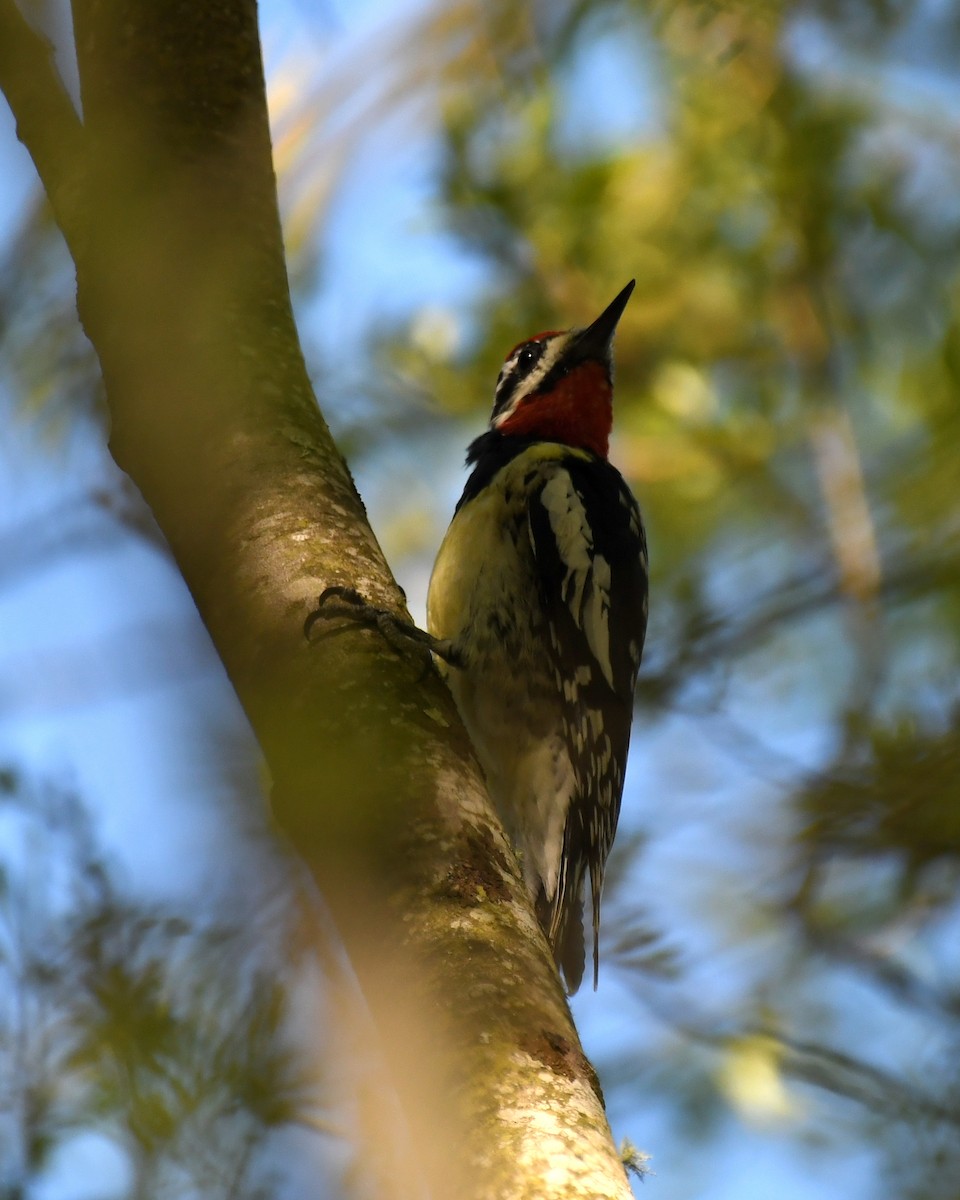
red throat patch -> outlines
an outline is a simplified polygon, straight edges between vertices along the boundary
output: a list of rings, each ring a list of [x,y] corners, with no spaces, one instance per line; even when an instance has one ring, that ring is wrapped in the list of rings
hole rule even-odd
[[[591,451],[606,459],[612,425],[612,387],[605,368],[600,363],[588,360],[577,366],[548,393],[535,393],[523,399],[512,413],[496,427],[501,433],[520,436],[531,436]]]

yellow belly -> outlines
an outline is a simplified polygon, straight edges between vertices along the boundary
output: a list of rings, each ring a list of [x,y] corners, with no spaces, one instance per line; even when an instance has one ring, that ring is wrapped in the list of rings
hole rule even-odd
[[[564,741],[554,664],[545,653],[546,634],[527,519],[527,497],[555,468],[555,460],[570,451],[565,448],[536,446],[508,464],[493,483],[459,510],[438,552],[428,592],[427,625],[434,637],[453,641],[461,655],[464,668],[441,666],[484,770],[492,797],[514,846],[520,851],[525,876],[534,897],[542,883],[549,898],[554,895],[565,817],[574,786],[573,772]]]

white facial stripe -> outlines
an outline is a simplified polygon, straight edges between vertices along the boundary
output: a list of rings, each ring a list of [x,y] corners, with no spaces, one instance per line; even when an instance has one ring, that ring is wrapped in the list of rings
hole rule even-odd
[[[544,342],[544,351],[539,361],[526,376],[515,384],[513,378],[520,354],[524,347],[520,346],[504,365],[496,391],[496,398],[516,386],[516,392],[510,396],[509,404],[495,417],[492,423],[494,428],[498,427],[513,414],[521,401],[535,390],[558,360],[566,345],[569,335],[562,334],[553,336]]]

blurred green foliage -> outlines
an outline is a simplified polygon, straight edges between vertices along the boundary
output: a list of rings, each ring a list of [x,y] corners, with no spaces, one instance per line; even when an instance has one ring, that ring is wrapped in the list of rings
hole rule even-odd
[[[249,1200],[274,1194],[276,1165],[260,1153],[268,1136],[302,1118],[312,1094],[308,1078],[298,1066],[288,1036],[288,1005],[284,980],[257,947],[252,931],[192,922],[124,897],[100,854],[90,814],[75,793],[47,784],[38,786],[11,769],[0,771],[0,820],[5,848],[0,905],[0,1074],[5,1081],[0,1102],[0,1171],[6,1195],[29,1195],[52,1184],[58,1153],[82,1136],[95,1134],[111,1143],[123,1164],[129,1196],[156,1198],[189,1194]],[[97,1181],[73,1179],[88,1189]]]

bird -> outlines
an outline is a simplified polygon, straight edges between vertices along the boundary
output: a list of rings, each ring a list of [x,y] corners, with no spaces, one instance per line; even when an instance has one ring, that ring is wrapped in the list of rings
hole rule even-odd
[[[307,636],[317,618],[343,614],[376,624],[392,643],[407,638],[430,649],[448,684],[485,776],[490,797],[516,853],[534,909],[569,995],[578,991],[585,968],[584,893],[590,879],[594,990],[598,984],[600,909],[605,867],[618,824],[631,729],[635,686],[645,639],[648,611],[648,557],[644,524],[636,498],[608,456],[613,417],[613,336],[636,282],[631,280],[592,323],[582,328],[539,333],[513,347],[499,372],[489,428],[468,446],[466,464],[472,469],[439,550],[428,587],[426,631],[368,603],[354,588],[328,586],[305,624]]]
[[[648,558],[644,525],[636,499],[608,456],[612,419],[613,335],[636,283],[632,280],[587,327],[540,333],[513,347],[500,370],[488,429],[468,446],[467,464],[472,470],[436,558],[428,590],[427,631],[486,777],[491,798],[520,861],[523,878],[569,994],[580,988],[585,962],[583,899],[587,874],[590,878],[594,989],[598,982],[600,909],[605,866],[618,823],[631,728],[635,685],[645,639],[648,610]]]

